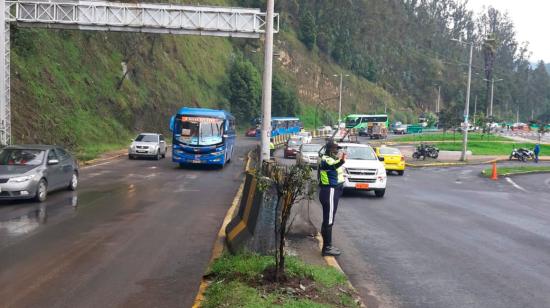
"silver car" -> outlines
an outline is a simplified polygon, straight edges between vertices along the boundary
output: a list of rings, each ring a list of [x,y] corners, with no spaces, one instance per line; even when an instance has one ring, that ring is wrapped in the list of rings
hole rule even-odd
[[[60,147],[48,145],[21,145],[6,147],[0,151],[0,199],[34,199],[40,202],[45,201],[49,192],[56,190],[65,188],[71,190],[76,190],[78,183],[78,179],[79,171],[77,162],[69,153]]]
[[[166,142],[164,136],[160,134],[142,133],[137,136],[135,140],[134,139],[129,147],[128,152],[129,159],[133,159],[139,157],[152,157],[158,160],[166,156],[167,148]]]
[[[311,166],[312,167],[316,168],[318,163],[319,155],[319,153],[320,149],[321,151],[322,145],[318,144],[302,144],[297,154],[296,159],[298,164],[306,164]]]

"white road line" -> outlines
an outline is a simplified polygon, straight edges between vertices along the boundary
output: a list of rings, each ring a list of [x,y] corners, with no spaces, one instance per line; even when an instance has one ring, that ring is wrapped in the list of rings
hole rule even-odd
[[[511,179],[512,178],[506,177],[506,180],[515,187],[515,188],[524,192],[528,192],[524,188],[520,186]]]

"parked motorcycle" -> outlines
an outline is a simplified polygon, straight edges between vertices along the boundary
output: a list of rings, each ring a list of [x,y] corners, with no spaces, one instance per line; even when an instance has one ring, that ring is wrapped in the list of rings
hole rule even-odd
[[[518,151],[522,153],[526,159],[527,160],[533,160],[535,156],[533,151],[532,151],[528,149],[523,148],[519,148]]]
[[[511,153],[509,157],[509,159],[510,161],[514,159],[516,159],[523,162],[527,161],[527,156],[524,151],[520,151],[519,149],[514,148]]]
[[[429,145],[424,144],[420,144],[417,148],[415,152],[413,154],[413,158],[417,159],[421,159],[421,157],[424,161],[427,157],[430,158],[437,159],[439,154],[439,149],[436,147]]]

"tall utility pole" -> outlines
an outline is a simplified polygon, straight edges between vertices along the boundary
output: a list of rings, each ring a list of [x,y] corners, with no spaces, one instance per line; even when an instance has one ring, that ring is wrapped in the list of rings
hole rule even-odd
[[[491,80],[491,87],[490,100],[489,113],[489,117],[493,118],[493,110],[494,92],[494,83],[497,82],[501,81],[504,79],[499,79],[495,80],[493,77]],[[490,80],[484,79],[485,81],[489,81]]]
[[[436,85],[438,88],[438,95],[436,105],[436,114],[439,114],[440,110],[441,91],[441,85]]]
[[[477,94],[475,97],[474,108],[473,124],[475,127],[476,123],[477,107],[477,103],[478,97]]]
[[[271,127],[272,81],[273,51],[273,37],[274,15],[274,0],[267,0],[265,40],[265,57],[264,61],[263,84],[262,107],[262,115],[263,113],[261,132],[261,161],[268,161],[270,158],[270,152],[269,148],[271,132]]]
[[[468,134],[469,122],[469,111],[470,95],[471,89],[472,69],[473,53],[474,43],[466,43],[459,41],[459,42],[470,45],[469,66],[468,73],[467,94],[465,107],[464,112],[464,116],[463,147],[460,160],[465,162],[467,159],[466,153],[467,153]]]
[[[348,77],[351,75],[345,75],[343,73],[332,75],[335,77],[340,77],[339,92],[339,99],[338,118],[338,125],[340,125],[342,118],[342,100],[343,82],[343,77]]]
[[[341,121],[341,117],[342,99],[342,93],[343,79],[343,75],[344,74],[340,73],[340,78],[339,95],[339,104],[338,121],[338,126],[340,125]]]

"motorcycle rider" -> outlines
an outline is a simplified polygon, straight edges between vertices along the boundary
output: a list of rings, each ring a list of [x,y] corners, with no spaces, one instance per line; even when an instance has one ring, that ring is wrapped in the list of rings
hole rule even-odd
[[[346,157],[345,153],[339,154],[340,147],[333,141],[328,141],[325,147],[325,154],[321,156],[318,173],[320,190],[319,197],[323,210],[323,219],[321,231],[323,242],[322,256],[337,256],[341,254],[340,250],[332,245],[332,228],[340,197],[343,193],[344,173],[343,167]]]

